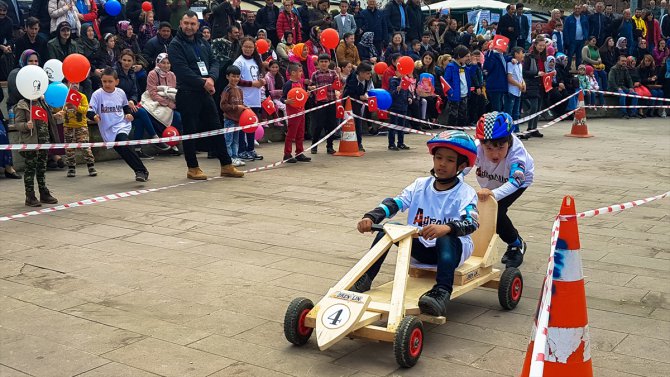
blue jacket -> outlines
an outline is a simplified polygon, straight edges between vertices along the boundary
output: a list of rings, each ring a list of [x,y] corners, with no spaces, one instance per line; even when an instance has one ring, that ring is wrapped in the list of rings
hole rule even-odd
[[[512,60],[511,58],[493,50],[489,50],[485,56],[485,62],[483,66],[487,92],[500,93],[507,93],[508,89],[507,73],[506,68],[506,63]]]
[[[452,62],[448,64],[445,70],[444,77],[450,87],[450,89],[447,94],[448,101],[453,102],[459,102],[463,99],[461,96],[461,89],[460,70],[464,69],[467,85],[467,93],[472,85],[471,77],[472,71],[467,68],[467,66],[461,66],[453,60]]]
[[[552,33],[552,40],[555,39],[556,41],[556,52],[559,52],[564,53],[563,32],[559,32],[555,30]]]
[[[389,92],[392,98],[392,104],[389,110],[393,112],[404,114],[406,113],[408,108],[409,91],[401,88],[398,92],[397,88],[401,85],[401,79],[397,77],[392,77],[389,82]]]
[[[576,44],[576,25],[577,19],[572,15],[567,17],[564,24],[564,46],[568,46]],[[589,27],[588,16],[584,15],[580,15],[580,22],[582,29],[583,41],[588,39],[589,34]]]
[[[374,43],[382,42],[384,44],[386,44],[388,40],[388,26],[386,14],[384,11],[377,9],[374,10],[374,12],[368,9],[364,9],[361,13],[363,20],[363,25],[358,26],[365,32],[369,31],[374,33]]]

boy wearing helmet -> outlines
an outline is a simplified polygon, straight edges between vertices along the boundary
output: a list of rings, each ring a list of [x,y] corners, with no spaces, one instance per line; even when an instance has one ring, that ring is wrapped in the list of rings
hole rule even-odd
[[[500,261],[508,267],[518,267],[522,264],[524,254],[526,250],[526,243],[519,235],[507,214],[508,209],[533,181],[534,161],[521,142],[516,136],[512,134],[513,122],[510,114],[499,112],[490,112],[482,116],[477,123],[475,138],[479,140],[477,148],[476,175],[481,188],[477,193],[480,200],[485,200],[492,195],[498,202],[497,225],[496,231],[500,238],[508,244],[507,250]]]
[[[432,289],[422,295],[419,301],[421,312],[436,316],[444,316],[452,291],[455,269],[471,255],[474,247],[470,236],[478,227],[477,197],[476,191],[458,176],[465,168],[473,166],[476,158],[476,148],[473,138],[461,131],[443,131],[427,142],[429,151],[433,157],[433,168],[429,177],[419,178],[403,190],[401,194],[393,198],[385,198],[380,205],[371,211],[367,212],[359,222],[357,228],[362,233],[371,231],[371,226],[393,216],[400,211],[408,211],[408,225],[420,228],[420,237],[412,240],[412,256],[422,263],[437,264],[436,283]],[[378,273],[387,253],[384,253],[350,289],[357,292],[364,292],[370,289],[372,281]],[[374,245],[385,235],[380,231],[375,238]]]

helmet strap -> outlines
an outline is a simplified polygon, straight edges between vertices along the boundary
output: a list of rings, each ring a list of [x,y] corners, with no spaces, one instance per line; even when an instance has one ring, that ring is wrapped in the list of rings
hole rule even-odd
[[[460,174],[460,172],[459,172],[455,175],[449,178],[438,178],[435,173],[434,168],[430,170],[431,175],[435,178],[436,182],[442,184],[447,185],[452,183],[458,179],[458,174]]]

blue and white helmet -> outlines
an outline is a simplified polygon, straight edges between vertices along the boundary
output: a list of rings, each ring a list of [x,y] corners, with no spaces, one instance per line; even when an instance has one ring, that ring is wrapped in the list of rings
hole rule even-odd
[[[494,111],[482,115],[477,123],[475,137],[479,140],[490,140],[504,138],[508,136],[512,133],[513,125],[512,117],[508,113]]]
[[[474,141],[471,136],[461,131],[451,130],[447,130],[436,135],[427,142],[430,154],[434,154],[434,149],[442,147],[451,149],[467,158],[468,162],[468,167],[474,166],[477,155],[477,148]]]

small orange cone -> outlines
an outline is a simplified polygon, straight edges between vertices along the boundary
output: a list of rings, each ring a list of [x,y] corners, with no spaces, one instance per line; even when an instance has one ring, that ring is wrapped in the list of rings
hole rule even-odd
[[[561,220],[554,259],[552,294],[551,301],[549,305],[549,316],[548,327],[544,329],[537,329],[539,312],[536,312],[531,338],[520,377],[536,376],[553,377],[573,376],[578,377],[593,377],[593,372],[590,348],[590,342],[586,302],[577,221],[575,217]],[[547,341],[542,352],[538,354],[537,361],[543,362],[543,368],[536,368],[537,364],[531,367],[535,335],[537,331],[544,331]],[[561,215],[576,215],[574,199],[570,196],[565,196],[560,211]]]
[[[578,107],[574,114],[574,118],[573,123],[570,134],[564,135],[570,137],[587,138],[595,136],[588,133],[588,128],[586,122],[586,111],[584,105],[584,99],[583,90],[580,90],[578,97]]]
[[[342,128],[342,135],[339,144],[338,152],[333,155],[338,156],[343,156],[360,157],[364,155],[364,152],[359,151],[354,120],[355,119],[351,116],[352,112],[351,100],[347,98],[345,106],[345,116],[348,120]]]

